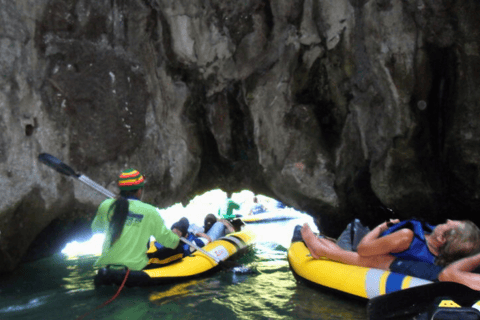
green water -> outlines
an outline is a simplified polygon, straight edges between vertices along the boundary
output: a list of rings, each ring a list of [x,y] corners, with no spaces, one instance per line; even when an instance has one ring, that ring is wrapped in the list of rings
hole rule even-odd
[[[95,258],[87,257],[69,260],[61,254],[35,262],[21,265],[14,273],[0,277],[0,320],[17,319],[27,320],[34,319],[76,319],[87,312],[92,311],[85,319],[221,319],[366,319],[366,303],[305,286],[296,282],[289,268],[286,256],[294,226],[303,221],[287,221],[265,224],[249,225],[258,235],[255,247],[239,261],[253,272],[244,274],[230,270],[221,271],[209,277],[172,285],[138,288],[124,288],[113,302],[100,309],[91,311],[111,298],[117,292],[117,287],[102,287],[95,289],[93,282]]]

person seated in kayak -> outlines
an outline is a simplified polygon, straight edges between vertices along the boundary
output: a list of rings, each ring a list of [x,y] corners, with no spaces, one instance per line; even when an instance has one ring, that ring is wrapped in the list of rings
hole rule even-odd
[[[205,238],[209,238],[208,235],[198,232],[194,235],[190,230],[190,223],[186,217],[182,217],[179,221],[174,223],[171,228],[173,230],[180,230],[182,237],[200,247],[204,247],[209,241]],[[154,241],[154,244],[157,249],[157,251],[153,253],[149,253],[148,255],[150,259],[155,258],[162,260],[170,257],[169,261],[174,261],[171,257],[179,253],[176,249],[172,249],[166,248],[160,243]],[[188,256],[195,250],[195,248],[186,243],[180,246],[182,247],[182,255],[177,258]]]
[[[231,199],[232,195],[232,193],[231,192],[227,192],[227,198],[223,206],[219,209],[218,214],[221,218],[229,220],[236,218],[238,216],[235,214],[233,214],[233,210],[237,210],[240,209],[240,205],[235,202]]]
[[[176,229],[171,230],[166,227],[156,207],[141,201],[144,189],[145,179],[138,170],[130,169],[121,172],[118,181],[118,186],[120,190],[120,196],[116,199],[107,199],[100,204],[91,226],[93,232],[107,233],[102,248],[102,253],[95,266],[122,265],[132,270],[141,270],[147,266],[148,260],[145,245],[152,236],[165,247],[173,249],[180,250],[179,241],[180,231]]]
[[[204,220],[204,226],[202,227],[197,226],[194,224],[191,225],[189,231],[198,238],[205,243],[205,245],[222,237],[230,233],[236,232],[233,226],[228,220],[222,219],[217,219],[214,214],[209,213],[211,214],[207,214]]]
[[[203,247],[207,244],[235,231],[232,225],[226,220],[221,219],[217,221],[217,218],[212,214],[208,214],[205,219],[203,228],[189,223],[188,219],[184,217],[172,225],[172,230],[180,230],[182,236],[199,247]],[[197,249],[185,243],[181,245],[182,251],[180,252],[176,249],[165,248],[161,243],[155,242],[154,244],[157,250],[148,254],[151,264],[159,264],[163,265],[187,256],[188,256]]]
[[[366,267],[373,267],[428,279],[439,273],[442,267],[454,261],[467,256],[479,249],[480,239],[480,229],[470,221],[457,221],[449,220],[445,223],[433,227],[412,219],[401,223],[397,220],[391,220],[395,225],[389,228],[386,222],[381,224],[368,233],[361,241],[357,248],[357,252],[345,250],[330,240],[318,238],[306,223],[301,230],[301,236],[314,258],[326,257],[339,262]],[[429,268],[435,264],[437,268]],[[413,225],[413,229],[407,228]]]
[[[480,252],[472,256],[464,258],[451,264],[442,270],[438,278],[441,281],[445,281],[456,282],[467,286],[475,290],[480,291]]]
[[[258,198],[255,196],[253,199],[253,203],[254,203],[249,213],[249,215],[254,215],[262,213],[266,211],[266,210],[265,206],[259,203],[258,202]]]

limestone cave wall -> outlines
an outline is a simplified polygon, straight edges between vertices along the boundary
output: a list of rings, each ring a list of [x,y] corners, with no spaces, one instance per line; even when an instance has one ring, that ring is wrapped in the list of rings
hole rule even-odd
[[[136,167],[148,178],[147,201],[165,207],[215,188],[233,191],[247,189],[270,196],[321,219],[321,231],[334,237],[354,215],[373,224],[393,215],[399,219],[419,215],[435,223],[447,218],[469,218],[479,223],[480,103],[479,2],[475,0],[257,0],[235,1],[213,0],[0,0],[0,185],[3,192],[0,202],[0,271],[12,270],[34,246],[72,231],[72,222],[87,225],[102,197],[80,184],[57,173],[37,161],[38,153],[49,152],[114,192],[117,173],[127,167]]]

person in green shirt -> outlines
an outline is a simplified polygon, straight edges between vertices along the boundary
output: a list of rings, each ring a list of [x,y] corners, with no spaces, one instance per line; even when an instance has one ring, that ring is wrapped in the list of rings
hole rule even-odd
[[[147,266],[148,261],[146,244],[152,236],[165,247],[173,249],[179,248],[179,238],[182,234],[180,230],[167,228],[156,207],[141,201],[145,180],[143,176],[136,169],[129,169],[122,172],[119,177],[118,184],[120,191],[120,196],[116,199],[107,199],[100,204],[91,226],[94,233],[101,232],[106,234],[101,255],[95,265],[101,267],[111,265],[118,265],[125,266],[131,270],[141,270]]]
[[[219,209],[218,214],[221,218],[228,220],[236,219],[237,215],[233,214],[233,210],[236,210],[240,209],[240,205],[235,202],[231,199],[232,195],[232,193],[231,192],[227,192],[227,198],[225,204]]]

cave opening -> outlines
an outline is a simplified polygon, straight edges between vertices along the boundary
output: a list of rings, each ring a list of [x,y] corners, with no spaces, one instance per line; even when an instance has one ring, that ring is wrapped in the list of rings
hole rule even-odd
[[[218,217],[220,209],[224,203],[228,200],[227,193],[220,189],[213,189],[195,197],[187,204],[178,203],[166,208],[160,209],[160,214],[164,220],[165,224],[169,228],[182,217],[186,217],[190,224],[194,224],[198,226],[203,226],[204,219],[207,214],[211,213]],[[254,213],[250,211],[258,204],[263,206],[266,212],[273,212],[276,210],[287,210],[294,217],[306,216],[306,214],[286,206],[278,200],[261,194],[256,194],[249,190],[244,190],[232,193],[231,199],[238,204],[240,208],[232,212],[240,218],[247,217]],[[85,237],[85,233],[79,233],[79,238],[71,237],[68,242],[64,243],[61,253],[71,259],[86,256],[99,256],[101,253],[102,245],[105,238],[103,234],[90,234],[90,237]],[[316,228],[315,224],[311,223],[312,228]],[[256,197],[257,203],[255,201]]]

